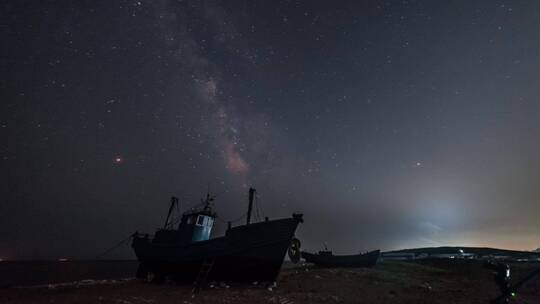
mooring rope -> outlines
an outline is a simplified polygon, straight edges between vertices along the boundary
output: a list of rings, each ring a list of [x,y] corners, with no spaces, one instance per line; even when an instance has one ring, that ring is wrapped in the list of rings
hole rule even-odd
[[[133,236],[133,234],[130,234],[129,236],[116,244],[112,247],[108,249],[102,253],[96,256],[96,259],[100,259],[105,255],[116,249],[121,246],[128,242]]]

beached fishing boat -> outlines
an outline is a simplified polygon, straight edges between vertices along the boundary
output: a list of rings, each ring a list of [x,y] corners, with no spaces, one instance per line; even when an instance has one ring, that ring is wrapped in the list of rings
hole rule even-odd
[[[301,255],[308,263],[312,263],[318,266],[323,267],[371,267],[376,265],[378,259],[380,254],[380,250],[371,251],[363,254],[349,255],[333,255],[331,251],[326,250],[324,251],[320,251],[316,254],[311,253],[302,251]]]
[[[203,202],[202,208],[186,211],[181,217],[180,223],[175,228],[170,214],[178,204],[178,199],[173,197],[164,227],[156,232],[154,237],[145,234],[135,233],[133,239],[132,246],[140,263],[137,273],[138,278],[151,278],[157,282],[167,277],[182,281],[199,283],[209,280],[232,282],[274,282],[279,274],[284,258],[299,223],[303,222],[301,214],[294,214],[289,218],[271,220],[267,218],[263,221],[251,223],[251,211],[256,190],[249,188],[249,201],[246,224],[240,226],[232,227],[230,222],[224,236],[211,238],[211,233],[216,215],[211,206],[213,199],[209,194]]]

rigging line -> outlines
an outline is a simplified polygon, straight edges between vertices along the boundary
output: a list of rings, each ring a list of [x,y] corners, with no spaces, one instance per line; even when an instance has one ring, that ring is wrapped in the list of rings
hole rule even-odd
[[[258,212],[257,195],[255,192],[254,203],[253,201],[254,205],[254,220],[256,221],[260,221]]]
[[[202,206],[205,204],[202,202],[198,202],[186,208],[186,212],[190,210],[192,210],[199,206],[199,205]]]
[[[186,210],[184,213],[195,209],[198,207],[204,207],[206,203],[205,201],[201,201],[188,206],[187,206]],[[176,205],[176,210],[177,210],[180,217],[181,218],[183,214],[180,209],[180,203],[179,203],[177,204]],[[226,192],[224,191],[223,191],[218,194],[211,196],[212,199],[215,199],[217,196],[222,194]],[[187,200],[186,203],[188,203]]]
[[[216,216],[215,219],[223,223],[226,223],[226,221]]]
[[[264,213],[262,209],[262,205],[260,201],[260,199],[258,195],[257,194],[255,198],[256,200],[256,211],[259,218],[259,222],[262,218],[263,215],[264,217]]]
[[[182,218],[183,217],[180,216],[173,218],[170,223],[170,225],[173,229],[174,227],[174,226],[180,222]]]
[[[125,239],[116,244],[112,247],[108,249],[102,253],[96,256],[96,259],[100,259],[105,255],[117,248],[119,247],[128,241],[133,237],[133,234],[131,234]]]
[[[244,213],[244,214],[236,219],[230,221],[233,222],[231,223],[237,222],[245,218],[246,218],[247,214],[248,213]]]
[[[223,219],[220,217],[216,216],[216,220],[217,219],[222,222],[225,223],[229,222],[233,223],[237,222],[241,220],[247,216],[247,213],[246,213],[241,216],[235,219],[229,221],[225,219]]]
[[[255,201],[256,202],[255,205],[255,213],[256,221],[261,221],[259,206],[257,198]]]
[[[260,204],[261,212],[264,217],[265,214],[263,209],[263,205],[261,202]]]

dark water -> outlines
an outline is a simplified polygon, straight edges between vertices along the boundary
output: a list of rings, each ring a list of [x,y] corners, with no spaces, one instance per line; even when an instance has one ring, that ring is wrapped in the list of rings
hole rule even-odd
[[[5,261],[0,262],[0,287],[23,286],[71,282],[89,279],[96,280],[129,278],[134,276],[139,262],[132,260],[87,260],[85,261]]]

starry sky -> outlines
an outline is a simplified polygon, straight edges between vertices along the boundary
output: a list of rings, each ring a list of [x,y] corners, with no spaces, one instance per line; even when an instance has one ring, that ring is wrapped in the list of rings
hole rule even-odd
[[[304,212],[305,221],[296,232],[306,250],[319,250],[324,242],[337,253],[446,245],[487,246],[531,250],[540,246],[540,84],[540,1],[214,1],[6,1],[1,6],[0,157],[0,258],[92,258],[136,230],[151,232],[163,223],[171,194],[179,197],[182,210],[198,203],[209,188],[216,196],[215,208],[219,215],[215,233],[223,232],[226,221],[236,219],[246,212],[248,186],[258,188],[257,216],[288,217],[293,212]],[[133,257],[127,245],[112,257]]]

